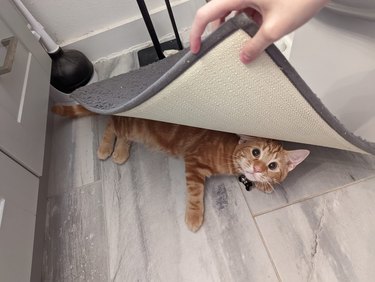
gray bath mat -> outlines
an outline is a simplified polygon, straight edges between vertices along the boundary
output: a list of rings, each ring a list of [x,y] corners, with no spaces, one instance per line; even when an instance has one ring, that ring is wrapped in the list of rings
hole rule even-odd
[[[375,155],[375,144],[368,142],[348,131],[329,111],[312,91],[275,46],[271,46],[256,60],[248,65],[244,65],[239,61],[238,54],[245,41],[256,33],[258,27],[242,13],[228,21],[204,40],[199,54],[195,55],[186,50],[146,67],[80,88],[70,96],[92,112],[109,115],[111,114],[144,118],[217,130],[329,147]]]

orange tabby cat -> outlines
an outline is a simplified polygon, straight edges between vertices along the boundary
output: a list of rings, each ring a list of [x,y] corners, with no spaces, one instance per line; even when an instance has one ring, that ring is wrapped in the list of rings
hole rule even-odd
[[[308,156],[309,150],[301,150],[287,151],[283,149],[281,144],[273,140],[246,136],[239,136],[234,134],[209,130],[130,117],[112,116],[108,123],[98,150],[98,156],[102,161],[112,155],[113,162],[120,164],[126,162],[129,157],[130,142],[139,142],[151,147],[175,156],[183,157],[185,162],[187,193],[187,200],[185,220],[189,229],[196,232],[202,224],[204,211],[204,188],[205,178],[217,174],[237,175],[244,174],[248,180],[253,181],[259,190],[269,193],[273,191],[272,184],[279,183],[284,180],[288,172],[292,170]],[[69,106],[58,106],[53,106],[53,112],[63,116],[75,117],[93,114],[79,105]]]

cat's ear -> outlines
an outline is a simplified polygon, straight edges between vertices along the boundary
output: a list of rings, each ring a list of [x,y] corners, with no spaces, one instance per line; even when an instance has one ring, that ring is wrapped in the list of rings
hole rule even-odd
[[[297,150],[285,151],[287,152],[288,160],[288,171],[290,171],[292,170],[299,164],[304,160],[305,160],[310,153],[310,151],[308,150],[299,149],[301,150]]]
[[[242,144],[247,142],[248,141],[252,141],[256,139],[257,138],[252,136],[246,135],[244,135],[238,134],[239,138],[240,136],[239,143],[237,144]]]

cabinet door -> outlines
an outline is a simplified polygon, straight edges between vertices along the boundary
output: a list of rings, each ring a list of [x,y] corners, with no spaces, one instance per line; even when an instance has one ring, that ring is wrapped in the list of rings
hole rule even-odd
[[[0,40],[7,40],[0,45],[0,66],[2,66],[7,57],[11,56],[13,59],[11,70],[4,73],[0,74],[0,149],[5,152],[37,175],[41,175],[44,150],[49,88],[50,72],[50,61],[43,49],[27,28],[25,22],[12,5],[7,1],[3,1],[1,5],[0,14]],[[8,42],[16,43],[16,47]]]
[[[0,280],[5,282],[10,281],[30,281],[33,249],[36,207],[39,181],[37,177],[25,169],[8,157],[0,152],[0,232]]]

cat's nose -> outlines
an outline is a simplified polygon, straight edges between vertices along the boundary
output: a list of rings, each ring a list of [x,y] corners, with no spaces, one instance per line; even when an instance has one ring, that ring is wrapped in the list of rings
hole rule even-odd
[[[255,163],[253,166],[254,173],[255,172],[259,172],[257,173],[261,172],[264,172],[265,170],[265,165],[260,163]]]

